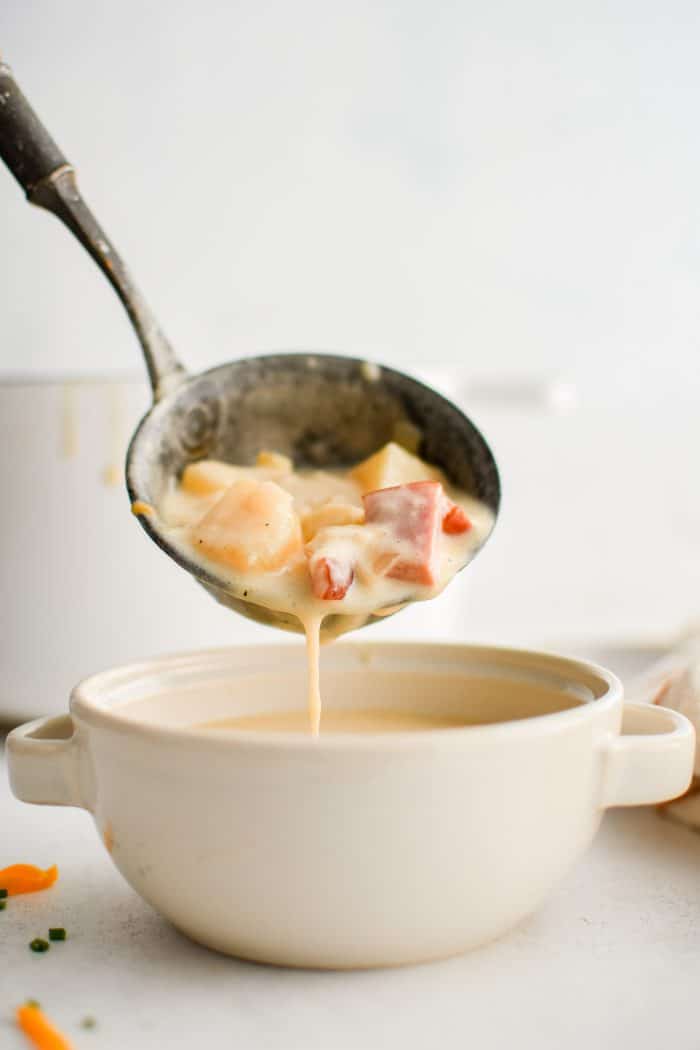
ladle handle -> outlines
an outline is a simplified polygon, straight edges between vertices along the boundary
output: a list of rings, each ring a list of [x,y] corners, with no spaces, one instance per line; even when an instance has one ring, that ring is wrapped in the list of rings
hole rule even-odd
[[[115,289],[125,308],[142,346],[155,401],[176,386],[186,373],[142,295],[133,282],[125,265],[83,199],[78,188],[74,170],[38,118],[16,83],[9,67],[0,61],[0,156],[25,191],[30,202],[55,214],[71,231],[91,255]]]

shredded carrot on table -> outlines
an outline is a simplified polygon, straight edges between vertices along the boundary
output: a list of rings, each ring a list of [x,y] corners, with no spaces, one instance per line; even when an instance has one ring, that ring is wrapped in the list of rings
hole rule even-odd
[[[32,865],[24,864],[16,864],[0,870],[0,889],[6,889],[8,896],[35,892],[49,888],[56,880],[58,876],[58,869],[55,864],[45,871]]]
[[[37,1005],[26,1004],[17,1008],[16,1014],[17,1024],[37,1050],[73,1050],[72,1045],[49,1021]]]

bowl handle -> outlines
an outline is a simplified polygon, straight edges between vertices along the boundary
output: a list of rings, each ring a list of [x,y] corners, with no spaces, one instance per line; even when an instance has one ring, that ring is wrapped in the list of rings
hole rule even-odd
[[[630,703],[623,707],[623,735],[613,737],[606,745],[602,801],[602,807],[654,804],[670,800],[684,793],[692,780],[695,745],[695,732],[691,723],[678,712],[654,705]]]
[[[86,796],[85,751],[70,714],[56,717],[43,718],[25,724],[13,730],[7,737],[6,748],[10,785],[15,796],[22,801],[39,804],[62,805],[90,808]]]

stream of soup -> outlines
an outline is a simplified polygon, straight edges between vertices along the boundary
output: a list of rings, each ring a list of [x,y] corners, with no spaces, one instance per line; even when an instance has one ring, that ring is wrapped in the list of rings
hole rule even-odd
[[[207,459],[188,466],[180,479],[174,480],[157,510],[173,544],[225,582],[231,594],[280,615],[297,617],[307,637],[309,727],[315,735],[320,730],[319,645],[323,621],[333,624],[327,638],[363,624],[372,616],[388,615],[406,603],[435,597],[471,558],[493,527],[493,513],[481,502],[450,485],[440,470],[392,442],[352,469],[341,472],[295,470],[290,459],[275,452],[261,451],[254,466],[238,466]]]

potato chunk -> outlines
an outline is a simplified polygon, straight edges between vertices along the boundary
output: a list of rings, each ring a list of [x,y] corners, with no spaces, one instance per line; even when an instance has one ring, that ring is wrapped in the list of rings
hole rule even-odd
[[[308,543],[321,529],[327,526],[335,526],[361,524],[364,520],[364,513],[361,507],[345,503],[329,502],[302,513],[301,520],[304,539]]]
[[[294,509],[292,496],[273,482],[242,479],[233,483],[218,501],[192,530],[192,542],[196,550],[212,560],[230,567],[241,573],[261,573],[278,571],[302,551],[302,535],[299,519]]]
[[[187,466],[183,473],[180,484],[183,491],[193,495],[202,496],[211,495],[219,491],[223,491],[236,481],[247,475],[249,470],[215,460],[201,460]]]
[[[293,472],[293,464],[291,459],[283,454],[268,450],[261,450],[256,457],[256,467],[267,468],[280,474],[286,474]]]
[[[291,472],[293,468],[290,458],[274,452],[262,451],[257,455],[256,466],[238,466],[215,460],[201,460],[190,464],[185,468],[181,480],[181,488],[184,492],[198,496],[208,496],[221,493],[236,481],[243,479],[274,480]]]
[[[306,546],[312,591],[315,596],[324,600],[342,600],[356,577],[364,583],[374,577],[373,565],[379,552],[384,530],[360,525],[346,524],[323,526]]]
[[[427,480],[442,481],[444,477],[439,469],[428,464],[394,442],[389,442],[380,450],[356,466],[348,475],[361,485],[363,493],[394,486]]]

